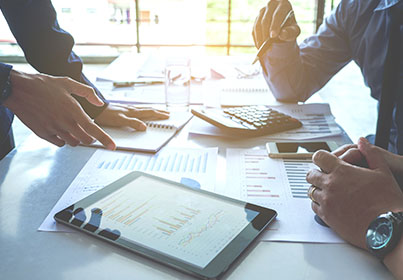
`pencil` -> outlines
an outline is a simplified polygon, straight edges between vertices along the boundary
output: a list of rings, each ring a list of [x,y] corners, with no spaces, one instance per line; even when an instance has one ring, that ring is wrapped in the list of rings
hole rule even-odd
[[[255,59],[252,63],[253,64],[255,64],[259,59],[269,48],[272,44],[274,39],[270,37],[261,45],[261,46],[259,49]],[[283,21],[280,26],[280,30],[281,30],[291,17],[294,16],[294,11],[292,10],[291,9]]]

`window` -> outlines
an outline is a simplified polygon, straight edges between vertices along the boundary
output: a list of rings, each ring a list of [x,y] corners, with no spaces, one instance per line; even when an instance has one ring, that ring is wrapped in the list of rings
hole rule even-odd
[[[52,2],[57,12],[60,26],[74,36],[76,44],[75,51],[82,56],[89,56],[105,58],[115,56],[122,50],[134,47],[141,51],[162,46],[190,46],[206,48],[207,53],[220,54],[254,53],[255,49],[251,33],[254,21],[261,7],[265,6],[267,1],[253,0],[111,0],[53,0]],[[325,4],[324,0],[292,0],[298,22],[302,30],[301,40],[315,31],[315,8],[318,2]],[[0,18],[0,29],[0,55],[13,57],[22,55],[6,25],[4,18]],[[334,4],[332,0],[326,2],[325,11],[329,12]]]

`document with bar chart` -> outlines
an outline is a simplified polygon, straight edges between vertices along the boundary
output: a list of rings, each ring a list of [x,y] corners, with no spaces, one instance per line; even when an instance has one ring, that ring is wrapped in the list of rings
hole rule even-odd
[[[269,158],[266,150],[240,149],[227,149],[227,187],[216,190],[218,193],[276,210],[278,214],[276,221],[263,233],[262,240],[309,242],[338,243],[344,242],[331,229],[319,225],[314,219],[314,214],[311,208],[311,201],[306,194],[310,184],[306,182],[306,173],[311,169],[316,167],[311,160],[287,159],[275,159]]]
[[[56,204],[38,230],[43,231],[73,231],[62,225],[56,224],[53,218],[54,214],[68,206],[100,189],[132,171],[141,171],[182,183],[190,187],[213,191],[215,187],[218,148],[192,149],[166,148],[156,154],[137,153],[120,151],[109,151],[101,149],[97,150],[89,160]]]
[[[203,268],[221,252],[259,213],[251,210],[245,210],[243,205],[227,201],[187,189],[150,177],[140,176],[139,178],[127,184],[117,191],[90,205],[85,208],[86,216],[90,218],[92,209],[99,209],[102,213],[102,218],[99,225],[100,229],[118,229],[120,233],[120,239],[125,239],[130,242],[178,259],[199,267]]]

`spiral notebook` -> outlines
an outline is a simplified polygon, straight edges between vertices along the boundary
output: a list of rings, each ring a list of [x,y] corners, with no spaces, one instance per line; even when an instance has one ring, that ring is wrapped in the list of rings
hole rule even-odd
[[[155,153],[159,151],[165,144],[169,142],[182,127],[193,117],[189,112],[172,112],[169,119],[165,120],[151,121],[146,122],[147,126],[147,131],[137,131],[128,127],[124,128],[120,128],[102,127],[115,141],[118,150],[122,150]],[[105,147],[99,142],[97,141],[89,146],[98,147]]]

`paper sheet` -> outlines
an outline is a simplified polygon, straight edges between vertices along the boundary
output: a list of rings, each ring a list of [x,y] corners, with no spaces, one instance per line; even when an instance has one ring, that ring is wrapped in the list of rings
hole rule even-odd
[[[141,153],[121,152],[114,152],[100,149],[95,152],[53,208],[39,228],[38,231],[74,231],[67,227],[56,223],[53,218],[54,214],[120,178],[130,172],[135,171],[141,171],[182,183],[191,187],[205,189],[203,190],[213,191],[215,187],[218,148],[194,149],[181,149],[167,148],[154,155]]]
[[[342,134],[342,131],[336,122],[334,117],[331,112],[329,104],[321,103],[322,104],[317,103],[313,104],[291,104],[276,106],[271,106],[276,110],[292,116],[300,120],[304,124],[301,128],[273,134],[260,137],[266,140],[284,140],[291,141],[308,140],[334,136]],[[201,120],[193,120],[189,133],[195,134],[215,136],[230,136],[211,124]]]
[[[278,214],[277,218],[261,236],[261,240],[280,241],[306,242],[329,243],[343,243],[344,241],[335,234],[332,230],[317,223],[314,219],[314,213],[311,209],[311,202],[307,195],[307,191],[310,185],[305,181],[305,175],[308,170],[315,167],[313,163],[309,160],[294,160],[272,159],[268,157],[266,150],[236,149],[227,149],[226,161],[227,163],[227,186],[220,189],[217,185],[216,192],[221,194],[276,210]]]

